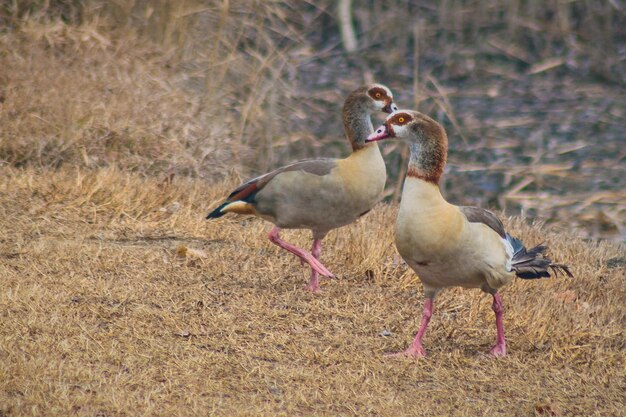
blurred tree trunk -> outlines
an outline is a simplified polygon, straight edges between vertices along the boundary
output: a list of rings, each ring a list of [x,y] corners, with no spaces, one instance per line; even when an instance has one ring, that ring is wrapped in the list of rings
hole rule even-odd
[[[338,17],[341,33],[342,42],[347,52],[354,52],[357,48],[357,41],[353,25],[351,7],[352,0],[339,0],[338,7]]]

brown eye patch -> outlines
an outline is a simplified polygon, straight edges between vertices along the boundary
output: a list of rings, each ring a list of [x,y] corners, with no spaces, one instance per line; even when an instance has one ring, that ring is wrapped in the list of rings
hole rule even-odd
[[[392,118],[390,122],[393,124],[398,125],[404,125],[408,123],[412,120],[412,116],[408,114],[404,113],[401,113],[397,114]]]
[[[377,101],[383,100],[388,98],[387,95],[386,91],[382,88],[378,87],[372,87],[368,92],[369,96],[373,99]]]

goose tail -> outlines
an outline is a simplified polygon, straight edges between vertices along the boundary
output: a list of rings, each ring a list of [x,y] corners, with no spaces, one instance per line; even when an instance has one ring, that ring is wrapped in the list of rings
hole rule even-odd
[[[540,245],[527,249],[520,240],[506,233],[506,239],[513,249],[513,254],[511,264],[511,269],[515,272],[516,276],[522,279],[532,279],[547,278],[551,277],[551,271],[557,276],[561,273],[573,278],[573,275],[567,265],[555,263],[550,259],[545,256],[546,246]]]

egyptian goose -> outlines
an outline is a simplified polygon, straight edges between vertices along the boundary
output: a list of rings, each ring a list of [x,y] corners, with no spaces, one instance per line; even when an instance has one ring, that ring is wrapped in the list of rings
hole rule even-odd
[[[350,156],[344,159],[324,158],[298,161],[247,181],[235,189],[222,204],[207,215],[208,219],[221,217],[227,213],[251,214],[272,222],[275,226],[268,235],[270,241],[300,258],[302,262],[308,263],[312,271],[307,289],[316,292],[320,289],[318,274],[329,277],[334,275],[319,261],[321,250],[321,241],[330,230],[349,224],[366,213],[381,199],[386,180],[386,168],[377,144],[366,144],[365,140],[374,131],[370,117],[375,111],[391,112],[397,110],[391,91],[385,85],[375,84],[357,89],[346,98],[342,112],[344,128],[353,150]],[[282,240],[279,235],[280,228],[293,229],[310,229],[314,237],[311,253]]]
[[[455,286],[478,288],[494,296],[492,307],[496,317],[497,341],[490,353],[495,356],[506,356],[506,343],[503,330],[503,311],[501,298],[497,291],[516,276],[523,279],[550,277],[550,269],[556,274],[560,271],[572,276],[567,266],[554,263],[543,255],[547,247],[539,245],[529,250],[525,248],[521,241],[506,233],[503,225],[495,214],[485,209],[452,205],[443,198],[438,185],[446,163],[447,153],[447,136],[442,126],[430,117],[415,111],[400,110],[389,115],[384,123],[367,139],[367,143],[389,138],[397,138],[408,142],[410,149],[410,158],[396,224],[396,246],[401,256],[416,273],[423,284],[425,301],[420,328],[411,346],[396,356],[425,357],[422,339],[432,314],[434,297],[444,288]]]

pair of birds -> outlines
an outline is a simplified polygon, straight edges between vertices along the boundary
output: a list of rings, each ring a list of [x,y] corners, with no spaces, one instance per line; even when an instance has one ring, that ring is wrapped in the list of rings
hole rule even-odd
[[[228,213],[253,214],[275,224],[269,235],[270,241],[295,255],[311,267],[311,276],[307,289],[319,292],[319,276],[334,277],[320,261],[321,241],[330,230],[349,224],[368,212],[382,197],[386,179],[386,168],[376,141],[394,138],[407,142],[410,148],[410,158],[396,225],[396,246],[401,256],[418,275],[424,287],[425,300],[420,328],[410,347],[395,356],[425,357],[422,339],[432,315],[434,298],[443,288],[455,286],[478,288],[494,296],[492,307],[496,316],[497,340],[490,353],[495,356],[506,356],[506,344],[503,328],[503,307],[498,290],[517,276],[523,279],[550,277],[550,270],[571,274],[567,266],[554,263],[543,255],[547,247],[539,245],[529,250],[517,239],[506,233],[503,225],[495,214],[482,208],[457,206],[448,203],[441,194],[438,185],[447,159],[447,136],[442,126],[430,117],[416,111],[398,110],[390,90],[385,85],[375,84],[354,90],[346,99],[342,113],[345,132],[354,152],[345,159],[322,158],[299,161],[252,179],[237,187],[222,204],[210,213],[206,218],[218,218]],[[298,228],[310,229],[313,234],[313,244],[310,252],[282,240],[279,235],[281,228],[293,229]],[[377,111],[390,113],[383,124],[374,131],[370,116]]]

